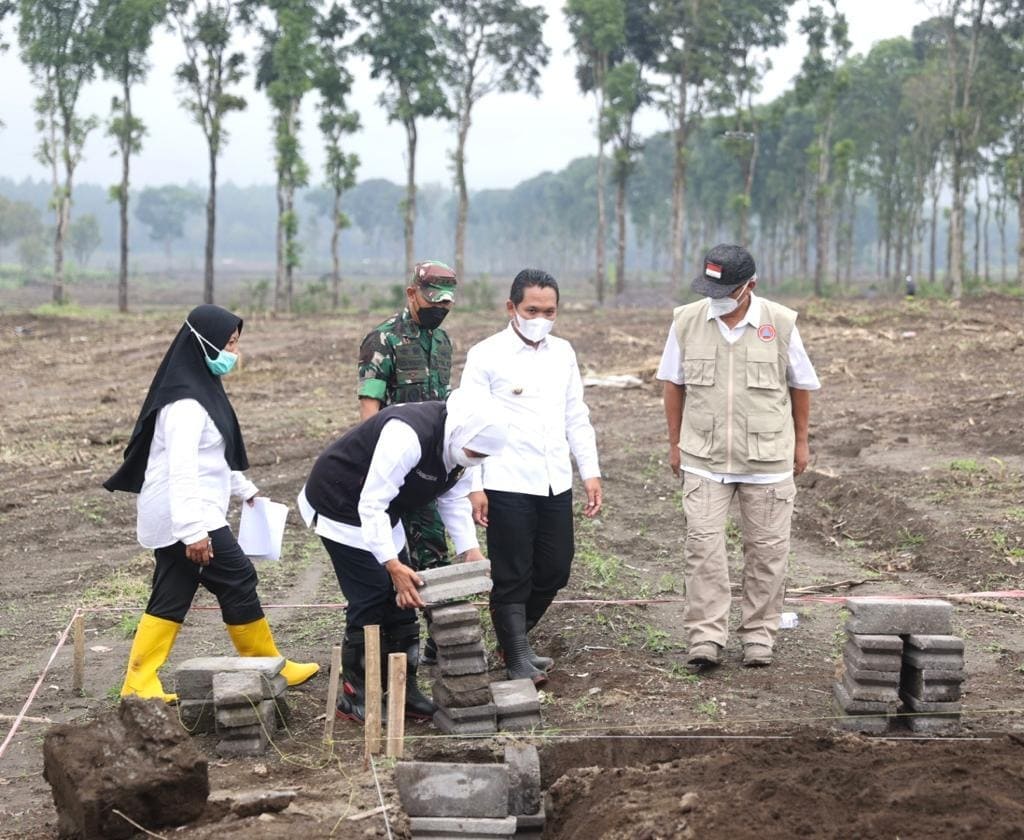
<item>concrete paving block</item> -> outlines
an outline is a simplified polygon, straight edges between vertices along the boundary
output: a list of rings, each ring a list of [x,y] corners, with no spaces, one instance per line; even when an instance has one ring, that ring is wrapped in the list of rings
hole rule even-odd
[[[449,601],[465,599],[470,596],[490,593],[492,586],[490,575],[490,561],[485,559],[468,563],[455,563],[448,566],[424,570],[418,573],[424,584],[419,590],[420,597],[428,604],[442,604]]]
[[[535,711],[501,715],[497,715],[497,727],[499,732],[530,732],[541,729],[545,726],[539,709]]]
[[[904,651],[903,662],[913,667],[925,670],[947,671],[954,672],[963,670],[964,664],[964,657],[962,652],[949,652],[923,651],[912,648]]]
[[[854,715],[889,715],[895,712],[898,706],[898,702],[863,701],[853,699],[842,681],[835,681],[833,685],[833,697],[843,712]]]
[[[476,624],[467,624],[445,628],[439,628],[430,624],[430,634],[438,647],[452,646],[480,642],[483,638],[483,630],[478,620]]]
[[[859,732],[869,734],[884,734],[889,730],[890,718],[885,715],[857,715],[847,714],[837,703],[834,707],[835,716],[832,720],[832,725],[841,730],[851,732]]]
[[[903,718],[911,731],[920,734],[949,735],[955,734],[960,731],[961,723],[959,714],[951,715],[908,715]]]
[[[910,711],[923,713],[950,714],[960,714],[962,707],[960,702],[949,702],[927,701],[901,690],[900,697],[906,707]]]
[[[519,840],[522,838],[536,838],[536,840],[543,838],[546,819],[545,811],[542,808],[537,814],[527,814],[515,815],[516,823],[516,831],[514,836]]]
[[[540,701],[536,686],[530,678],[496,681],[490,684],[490,691],[499,716],[506,714],[539,711]]]
[[[175,690],[180,699],[205,700],[212,696],[213,674],[236,671],[256,671],[270,680],[279,674],[286,661],[284,657],[235,657],[196,657],[183,662],[174,670]]]
[[[215,705],[218,709],[231,706],[243,706],[247,708],[264,699],[264,685],[260,674],[255,671],[239,671],[235,672],[221,672],[214,674],[212,681],[213,699]]]
[[[264,690],[263,699],[279,698],[285,696],[287,688],[287,681],[283,674],[279,674],[269,679],[261,675]]]
[[[541,772],[538,749],[532,745],[507,745],[504,749],[504,761],[509,773],[509,785],[508,814],[515,816],[540,814],[543,823],[542,803]]]
[[[444,818],[414,817],[410,819],[411,840],[510,840],[515,836],[516,826],[516,817],[507,817],[500,819],[478,819],[454,817]]]
[[[474,691],[481,689],[485,690],[489,693],[489,686],[492,678],[488,672],[462,675],[441,675],[437,681],[443,684],[448,691],[455,693]],[[489,699],[483,702],[490,702]]]
[[[844,674],[858,683],[863,684],[894,686],[898,687],[901,680],[899,671],[882,671],[852,667],[851,663],[843,661]]]
[[[435,727],[445,734],[456,735],[470,735],[489,734],[497,732],[497,717],[492,703],[488,706],[473,707],[476,711],[475,715],[463,716],[459,714],[470,710],[464,709],[451,709],[439,708],[433,717],[433,723]]]
[[[446,629],[451,627],[480,622],[480,615],[479,608],[468,602],[448,604],[428,609],[428,622],[432,629]]]
[[[215,731],[215,707],[211,698],[204,700],[179,700],[177,710],[182,726],[191,734],[211,733]]]
[[[486,653],[482,641],[471,643],[438,648],[438,666],[441,674],[454,676],[461,675],[483,673],[487,671],[487,662]]]
[[[961,684],[964,679],[964,671],[948,671],[919,669],[906,662],[902,671],[900,684],[902,689],[912,695],[926,701],[951,702],[960,700],[961,694]]]
[[[846,633],[848,641],[853,643],[856,648],[865,653],[884,653],[901,654],[904,646],[903,638],[894,634],[883,635],[879,634]]]
[[[905,646],[919,650],[933,652],[946,652],[955,653],[964,651],[964,641],[959,637],[952,635],[931,635],[909,634],[903,637]]]
[[[395,766],[395,780],[403,808],[410,817],[451,817],[502,818],[508,816],[509,770],[504,764],[485,764],[403,761]]]
[[[242,728],[254,728],[253,734],[264,727],[270,732],[276,731],[274,700],[261,700],[256,705],[219,707],[216,708],[216,725],[217,733],[223,737],[228,736],[233,729]]]
[[[843,657],[846,667],[858,670],[889,671],[899,673],[902,667],[902,656],[898,653],[887,652],[879,653],[863,652],[858,648],[848,641],[843,652]]]
[[[492,701],[489,686],[462,692],[454,692],[448,689],[445,683],[441,680],[436,680],[432,687],[432,698],[437,706],[449,708],[461,708],[485,705]]]
[[[846,599],[846,608],[852,614],[845,625],[848,632],[858,634],[920,634],[931,635],[950,634],[952,630],[952,604],[938,599],[893,600],[882,598],[863,597]]]
[[[215,750],[220,757],[231,757],[261,755],[265,752],[269,742],[264,735],[245,738],[239,738],[223,739],[217,743]]]
[[[850,678],[849,672],[843,678],[843,685],[852,701],[863,701],[879,703],[899,703],[899,685],[862,684]]]

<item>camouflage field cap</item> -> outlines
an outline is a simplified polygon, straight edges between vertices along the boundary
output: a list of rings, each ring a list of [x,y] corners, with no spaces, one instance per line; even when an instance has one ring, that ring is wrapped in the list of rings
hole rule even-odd
[[[454,271],[447,265],[438,261],[428,260],[416,264],[414,268],[414,283],[419,286],[420,292],[427,301],[434,303],[449,301],[454,301],[457,281]]]

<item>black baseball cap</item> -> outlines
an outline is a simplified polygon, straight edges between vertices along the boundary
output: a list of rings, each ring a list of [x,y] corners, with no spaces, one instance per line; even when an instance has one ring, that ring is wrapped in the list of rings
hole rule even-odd
[[[703,269],[701,275],[694,279],[691,285],[692,290],[702,295],[717,299],[725,297],[746,283],[756,275],[756,266],[752,255],[742,246],[731,244],[718,244],[709,250],[703,259]]]

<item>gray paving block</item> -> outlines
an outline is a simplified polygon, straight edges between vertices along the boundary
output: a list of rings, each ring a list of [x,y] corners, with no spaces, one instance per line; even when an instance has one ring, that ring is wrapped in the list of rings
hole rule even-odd
[[[438,667],[442,675],[461,675],[483,673],[487,672],[487,662],[486,653],[482,641],[477,641],[471,643],[438,648]]]
[[[234,672],[220,672],[213,675],[212,686],[214,704],[218,709],[230,706],[242,706],[247,707],[264,700],[264,685],[260,674],[256,671],[238,671]]]
[[[899,686],[900,682],[900,671],[882,671],[867,669],[853,668],[850,662],[844,661],[843,664],[844,674],[853,680],[861,684],[883,685],[890,686]]]
[[[489,686],[492,678],[488,672],[461,675],[441,675],[437,681],[443,684],[446,690],[455,693],[467,692],[482,689],[487,691],[489,696]]]
[[[515,816],[540,814],[543,823],[542,803],[541,772],[538,749],[532,745],[507,745],[504,749],[504,761],[509,773],[509,785],[508,814]]]
[[[539,696],[536,686],[530,678],[495,681],[490,684],[490,691],[499,716],[505,714],[538,711],[540,706]]]
[[[544,725],[541,714],[538,710],[531,712],[522,712],[497,716],[497,727],[499,732],[530,732],[541,729]]]
[[[546,819],[545,811],[542,808],[537,814],[527,814],[515,815],[516,823],[516,827],[515,838],[535,838],[539,840],[543,839]]]
[[[835,716],[832,720],[832,725],[836,728],[850,732],[859,732],[869,734],[884,734],[889,730],[890,718],[885,715],[852,715],[846,713],[837,703],[834,707]]]
[[[394,767],[395,780],[403,808],[410,817],[450,817],[499,818],[508,816],[509,770],[504,764],[484,764],[402,761]]]
[[[835,681],[833,685],[833,696],[842,711],[848,714],[857,715],[889,715],[895,712],[898,707],[898,702],[863,701],[853,699],[842,681]]]
[[[444,629],[469,623],[475,623],[479,624],[480,620],[479,608],[468,602],[446,604],[442,606],[434,607],[428,610],[428,622],[432,629]]]
[[[507,817],[500,819],[479,819],[454,817],[444,818],[414,817],[410,819],[411,840],[501,840],[514,837],[516,829],[516,817]]]
[[[962,652],[923,651],[915,649],[904,650],[903,662],[913,667],[925,670],[962,671],[964,666],[964,657]]]
[[[904,646],[903,638],[894,634],[883,635],[877,634],[860,634],[847,632],[847,640],[864,653],[888,653],[901,654]]]
[[[870,652],[863,652],[858,648],[848,641],[843,652],[843,658],[846,666],[856,670],[890,671],[899,673],[902,666],[902,657],[899,653],[891,652],[874,653]]]
[[[430,634],[439,648],[450,646],[466,644],[483,641],[483,630],[478,620],[476,624],[468,624],[446,628],[438,628],[430,624]]]
[[[938,599],[919,599],[901,600],[867,597],[846,599],[846,608],[851,614],[846,625],[847,632],[858,634],[920,634],[931,635],[950,634],[952,630],[952,604]]]
[[[216,723],[217,733],[223,737],[229,736],[232,730],[240,728],[253,729],[252,735],[264,727],[270,732],[276,731],[275,707],[274,700],[262,700],[254,706],[231,706],[223,708],[216,707]]]
[[[265,752],[270,741],[263,735],[246,738],[238,738],[224,739],[218,742],[215,748],[216,753],[223,757],[230,757],[260,755]]]
[[[926,701],[951,702],[960,700],[961,694],[961,685],[965,676],[963,671],[950,671],[919,669],[905,662],[902,672],[900,684],[902,689],[912,695]]]
[[[213,675],[217,673],[237,671],[257,671],[271,681],[279,674],[286,661],[284,657],[196,657],[183,662],[174,670],[175,690],[180,699],[205,700],[212,696]]]
[[[179,700],[177,710],[181,724],[190,734],[210,733],[215,731],[215,709],[212,699],[204,700]]]
[[[436,680],[432,687],[432,696],[436,705],[449,708],[460,708],[484,705],[492,701],[489,685],[468,691],[457,692],[449,690],[446,684],[440,680]]]
[[[424,570],[417,572],[425,584],[419,589],[419,595],[429,606],[455,600],[463,600],[470,596],[490,593],[492,586],[490,575],[490,561],[485,559],[468,563],[454,563],[448,566]]]
[[[899,685],[862,684],[852,679],[848,673],[844,675],[843,685],[848,695],[852,701],[863,701],[879,703],[889,703],[896,704],[899,700]]]
[[[458,715],[469,710],[465,709],[451,709],[439,708],[433,717],[433,723],[435,727],[445,734],[458,735],[473,735],[497,733],[497,717],[492,703],[488,706],[472,707],[477,711],[472,715]]]
[[[960,730],[961,724],[960,715],[955,714],[951,715],[908,715],[903,718],[911,731],[920,734],[948,735],[955,734]]]
[[[901,690],[900,697],[906,707],[909,711],[925,713],[950,714],[960,714],[962,707],[960,701],[952,702],[927,701]]]
[[[955,653],[964,651],[964,641],[959,637],[952,635],[931,635],[909,634],[904,637],[905,645],[915,649],[924,651],[947,652]]]

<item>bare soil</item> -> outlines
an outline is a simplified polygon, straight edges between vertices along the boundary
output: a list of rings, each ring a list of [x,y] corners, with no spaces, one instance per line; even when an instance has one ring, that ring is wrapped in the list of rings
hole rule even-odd
[[[640,374],[643,388],[587,388],[605,475],[606,509],[595,523],[579,519],[577,560],[563,600],[645,600],[646,605],[556,603],[538,629],[536,647],[559,660],[543,698],[546,731],[536,736],[550,798],[550,837],[1024,837],[1024,703],[1024,603],[971,593],[1023,589],[1024,547],[1024,303],[1018,298],[990,297],[953,304],[923,301],[799,303],[801,331],[824,385],[812,404],[812,467],[799,482],[789,589],[800,626],[782,632],[772,668],[743,670],[735,644],[717,671],[691,676],[682,667],[682,520],[678,482],[670,475],[659,385],[651,380],[669,324],[669,311],[564,311],[557,332],[573,341],[586,372]],[[115,704],[134,625],[147,597],[152,558],[134,542],[134,499],[102,490],[100,483],[115,467],[153,372],[185,309],[133,316],[0,314],[0,530],[0,739],[26,700],[76,607],[87,607],[85,696],[72,695],[70,645],[59,652],[20,729],[0,762],[0,837],[55,837],[57,816],[41,772],[43,721],[85,720]],[[957,633],[967,642],[963,733],[969,740],[872,739],[833,732],[830,690],[842,638],[842,603],[810,597],[877,593],[955,596]],[[245,319],[242,369],[225,380],[248,442],[252,478],[270,497],[291,503],[322,446],[357,420],[354,360],[358,340],[380,317],[364,313],[329,317]],[[387,836],[381,815],[349,819],[380,804],[373,772],[362,769],[360,729],[339,721],[333,750],[321,744],[327,678],[322,675],[292,693],[292,728],[259,760],[218,760],[207,738],[213,791],[297,788],[296,803],[279,815],[190,826],[179,837]],[[265,604],[337,604],[342,598],[325,553],[292,513],[283,561],[259,566]],[[344,625],[340,609],[285,606],[268,610],[280,647],[290,656],[327,663]],[[171,656],[170,666],[190,656],[232,652],[211,597],[201,592]],[[495,744],[442,739],[428,725],[412,727],[406,754],[481,759]],[[471,344],[503,326],[503,315],[458,312],[449,320],[459,363]],[[377,773],[396,837],[408,837],[386,761]],[[736,582],[742,578],[738,536],[732,542]]]

